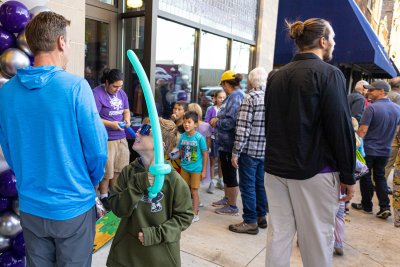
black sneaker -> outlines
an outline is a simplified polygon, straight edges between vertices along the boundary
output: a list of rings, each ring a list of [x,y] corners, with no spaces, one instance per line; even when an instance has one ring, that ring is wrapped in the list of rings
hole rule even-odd
[[[263,217],[259,217],[257,223],[259,228],[265,229],[268,226],[267,221],[265,216],[261,216]]]
[[[382,209],[382,207],[379,212],[376,215],[376,217],[383,219],[387,219],[390,215],[391,216],[390,208],[386,208]]]
[[[371,210],[368,210],[364,209],[361,203],[351,203],[351,207],[354,209],[359,210],[365,212],[363,213],[371,214],[373,213],[371,208]]]
[[[111,210],[110,206],[108,202],[108,198],[106,197],[102,198],[100,200],[102,203],[104,207],[107,211],[110,211]]]

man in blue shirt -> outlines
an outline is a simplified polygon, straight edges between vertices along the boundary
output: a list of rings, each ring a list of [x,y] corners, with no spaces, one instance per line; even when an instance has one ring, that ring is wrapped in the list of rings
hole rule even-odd
[[[95,201],[96,194],[94,188],[102,179],[107,158],[107,133],[96,108],[92,91],[86,80],[65,71],[70,51],[70,41],[67,35],[67,27],[71,23],[62,16],[52,12],[42,12],[33,18],[26,27],[26,37],[29,46],[34,55],[35,66],[17,70],[17,74],[0,89],[0,141],[6,160],[16,175],[22,228],[26,246],[27,266],[39,267],[46,266],[75,266],[90,267],[91,263],[96,218]]]
[[[367,107],[360,122],[360,126],[358,130],[358,135],[364,139],[364,147],[366,155],[365,159],[370,172],[360,179],[360,187],[362,198],[361,203],[352,203],[352,208],[364,211],[366,213],[372,213],[372,199],[374,191],[374,187],[371,180],[371,173],[374,173],[375,189],[379,202],[380,209],[376,216],[382,219],[386,219],[391,216],[390,207],[390,202],[387,191],[387,183],[385,177],[385,167],[391,154],[391,146],[393,138],[398,129],[400,122],[400,107],[392,102],[386,97],[390,89],[390,85],[386,82],[382,80],[378,80],[369,85],[364,85],[364,88],[368,89],[369,96],[374,102]]]

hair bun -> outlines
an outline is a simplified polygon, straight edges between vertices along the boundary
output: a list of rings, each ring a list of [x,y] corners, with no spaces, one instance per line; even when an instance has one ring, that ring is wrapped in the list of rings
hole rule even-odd
[[[304,22],[300,21],[297,21],[289,25],[290,31],[290,38],[295,39],[297,39],[303,35],[305,27]]]

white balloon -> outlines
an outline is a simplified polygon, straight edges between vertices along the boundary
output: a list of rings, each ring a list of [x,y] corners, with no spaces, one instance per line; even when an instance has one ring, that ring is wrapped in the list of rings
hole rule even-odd
[[[36,16],[38,14],[42,12],[49,11],[51,11],[48,7],[44,6],[37,6],[35,7],[31,9],[30,9],[29,13],[30,12],[32,18]]]
[[[5,159],[3,154],[1,146],[0,147],[0,173],[1,173],[6,170],[10,169],[10,168]]]
[[[28,9],[29,10],[33,8],[33,7],[40,6],[45,6],[48,2],[48,0],[18,0],[18,2],[20,2],[25,5]],[[9,1],[7,0],[8,1],[3,1],[3,3]]]

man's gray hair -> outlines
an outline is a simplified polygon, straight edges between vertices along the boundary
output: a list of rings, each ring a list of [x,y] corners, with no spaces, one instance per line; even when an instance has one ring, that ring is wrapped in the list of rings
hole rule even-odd
[[[267,78],[267,74],[266,70],[262,67],[258,67],[249,72],[248,79],[250,83],[253,88],[266,87]]]
[[[364,80],[361,80],[357,82],[355,86],[354,91],[362,93],[364,89],[363,85],[364,86],[365,85],[369,85],[369,83],[368,82]]]

